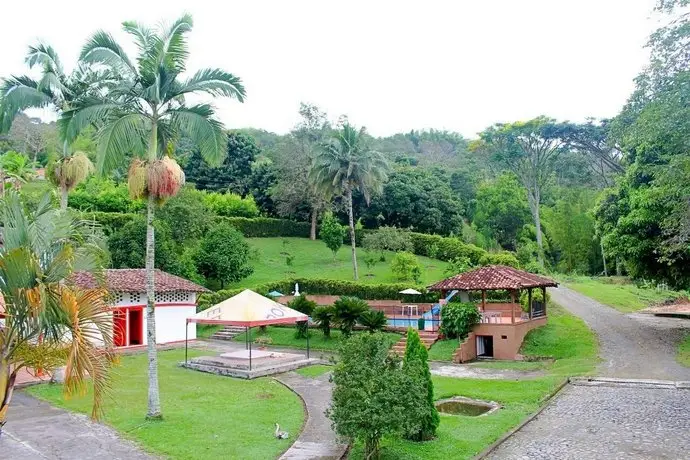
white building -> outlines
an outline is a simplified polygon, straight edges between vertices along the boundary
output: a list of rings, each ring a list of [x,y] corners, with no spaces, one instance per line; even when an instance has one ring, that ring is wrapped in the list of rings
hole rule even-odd
[[[115,347],[129,347],[147,345],[146,308],[147,301],[146,288],[146,271],[142,269],[104,269],[105,286],[109,293],[113,316],[113,339]],[[195,315],[197,295],[208,290],[203,287],[180,277],[156,269],[155,276],[155,298],[156,342],[161,344],[185,341],[186,319]],[[98,283],[90,273],[79,272],[74,275],[73,280],[77,286],[86,289],[97,287]],[[196,338],[196,324],[189,323],[187,339],[191,340]]]

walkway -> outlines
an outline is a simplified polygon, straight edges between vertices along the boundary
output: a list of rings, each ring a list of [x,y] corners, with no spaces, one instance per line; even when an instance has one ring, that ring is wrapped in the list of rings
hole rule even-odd
[[[678,345],[690,328],[690,320],[675,318],[663,318],[641,313],[625,314],[565,287],[549,290],[553,300],[567,310],[583,319],[598,336],[600,343],[600,355],[603,361],[598,370],[600,376],[627,378],[645,378],[675,380],[690,380],[690,369],[682,366],[676,362],[675,357]]]
[[[295,442],[279,460],[304,460],[308,459],[331,460],[339,460],[345,453],[347,446],[337,442],[336,436],[331,427],[331,422],[325,415],[325,410],[330,404],[332,387],[328,380],[328,374],[313,378],[305,377],[292,371],[275,377],[279,381],[293,390],[304,400],[307,412],[307,420],[304,428]]]
[[[119,438],[115,431],[106,426],[90,421],[86,416],[59,409],[18,391],[14,394],[8,414],[8,421],[0,438],[0,458],[16,460],[59,459],[99,459],[146,460],[155,458],[140,451],[133,443]]]
[[[533,370],[527,371],[523,370],[484,368],[470,365],[431,361],[429,364],[431,374],[439,376],[459,378],[488,379],[524,380],[538,378],[547,375],[546,372],[539,370]]]

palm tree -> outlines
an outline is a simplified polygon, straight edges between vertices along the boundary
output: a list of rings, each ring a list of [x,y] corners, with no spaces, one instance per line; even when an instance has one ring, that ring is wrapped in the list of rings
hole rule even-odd
[[[158,385],[154,307],[154,215],[156,206],[177,193],[184,181],[184,175],[180,167],[170,156],[179,137],[184,135],[197,145],[203,158],[210,163],[220,164],[226,151],[227,139],[220,122],[215,119],[212,106],[205,104],[187,105],[186,97],[194,93],[207,93],[213,96],[235,97],[242,102],[246,93],[239,78],[220,69],[203,69],[186,79],[181,78],[189,55],[186,36],[192,29],[192,17],[185,15],[167,27],[162,26],[154,29],[132,22],[123,23],[123,30],[133,36],[139,52],[136,60],[131,60],[110,34],[100,31],[94,34],[83,48],[80,58],[83,62],[109,68],[122,79],[120,83],[108,89],[106,98],[88,100],[73,110],[67,111],[58,123],[67,141],[74,139],[83,128],[95,124],[99,125],[97,136],[97,168],[100,173],[107,173],[132,154],[136,155],[129,168],[129,187],[132,198],[147,197],[147,212],[146,268],[147,274],[147,339],[149,366],[148,418],[162,418]]]
[[[93,382],[94,393],[92,416],[97,419],[101,414],[103,397],[108,389],[108,371],[111,355],[109,351],[112,347],[112,321],[104,301],[105,293],[101,288],[82,292],[68,281],[76,269],[97,274],[102,254],[92,226],[52,207],[49,195],[45,195],[35,211],[27,212],[16,191],[10,191],[0,203],[0,217],[4,225],[2,246],[0,250],[0,293],[4,302],[4,326],[0,328],[0,431],[4,425],[18,373],[24,369],[51,369],[66,364],[65,390],[68,394],[85,391],[85,378],[90,377]]]
[[[3,194],[4,192],[4,178],[7,177],[13,181],[14,188],[18,190],[21,186],[35,176],[35,172],[32,161],[26,155],[13,151],[9,151],[0,157],[0,168],[2,169],[3,187]]]
[[[326,194],[334,195],[338,194],[344,196],[347,209],[352,250],[352,258],[354,274],[354,279],[358,280],[358,270],[356,256],[355,228],[353,210],[353,192],[358,191],[362,193],[367,203],[369,203],[371,194],[380,191],[387,177],[389,165],[385,159],[380,153],[366,149],[363,140],[365,133],[364,128],[358,130],[346,122],[340,131],[336,132],[331,141],[323,145],[321,151],[315,156],[310,172],[310,178],[313,184]]]
[[[3,80],[0,86],[0,135],[8,132],[16,115],[25,109],[50,107],[59,115],[77,104],[80,98],[87,97],[107,83],[112,81],[112,76],[105,71],[96,71],[84,66],[78,66],[71,75],[67,75],[55,50],[49,45],[40,44],[30,47],[25,60],[29,67],[41,66],[41,76],[37,81],[28,76],[13,76]],[[89,175],[93,167],[87,156],[81,152],[71,152],[69,143],[62,137],[62,151],[60,156],[49,169],[48,177],[60,190],[60,208],[67,209],[68,193]]]

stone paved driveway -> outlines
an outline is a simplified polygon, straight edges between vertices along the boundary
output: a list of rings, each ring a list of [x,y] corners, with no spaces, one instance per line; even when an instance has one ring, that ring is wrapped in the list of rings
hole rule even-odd
[[[568,385],[543,412],[490,454],[488,458],[497,459],[687,459],[690,455],[690,390],[667,388],[647,388],[640,386],[606,386]]]
[[[72,460],[80,459],[127,460],[151,460],[155,458],[142,452],[132,443],[122,439],[109,427],[90,421],[86,416],[65,411],[38,400],[21,392],[15,392],[8,414],[8,421],[0,438],[0,459],[23,460],[49,459]]]

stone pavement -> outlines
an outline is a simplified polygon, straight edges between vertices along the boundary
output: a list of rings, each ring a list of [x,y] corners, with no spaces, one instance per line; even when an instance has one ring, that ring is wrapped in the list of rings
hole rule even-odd
[[[309,459],[332,460],[339,460],[345,453],[348,445],[339,443],[331,427],[331,422],[325,415],[325,409],[330,405],[332,388],[328,380],[328,374],[313,378],[305,377],[295,372],[290,372],[274,377],[279,381],[293,390],[302,398],[305,403],[307,412],[307,420],[304,428],[295,442],[280,458],[280,460],[304,460]]]
[[[0,458],[17,460],[57,459],[149,460],[155,458],[142,452],[132,443],[119,437],[115,431],[106,426],[90,421],[86,416],[65,411],[38,400],[17,390],[14,394],[8,413],[8,421],[0,438]]]
[[[561,287],[549,290],[553,301],[584,320],[597,335],[600,343],[600,355],[603,360],[597,371],[598,375],[610,377],[627,378],[648,378],[674,380],[690,380],[690,368],[683,367],[675,359],[678,345],[690,329],[690,320],[679,318],[663,318],[641,313],[625,314],[565,287]]]
[[[681,459],[690,456],[690,413],[690,390],[670,388],[651,388],[644,385],[607,385],[594,387],[586,385],[571,384],[567,386],[545,410],[502,444],[486,458],[495,459]]]

